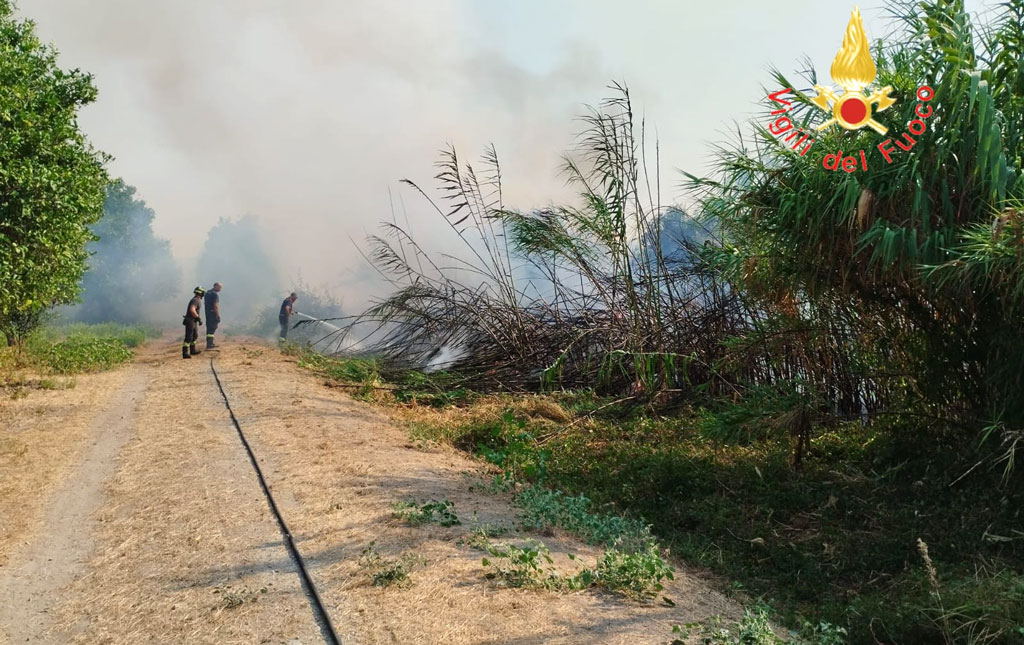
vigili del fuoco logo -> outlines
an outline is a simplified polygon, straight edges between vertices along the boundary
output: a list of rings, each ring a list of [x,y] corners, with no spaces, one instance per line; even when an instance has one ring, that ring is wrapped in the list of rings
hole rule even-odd
[[[843,91],[837,92],[828,86],[814,85],[816,96],[810,98],[811,102],[824,113],[824,120],[816,126],[815,131],[823,131],[837,125],[847,130],[855,131],[867,127],[884,137],[890,131],[880,114],[897,102],[890,95],[893,89],[890,85],[865,92],[876,78],[877,69],[870,52],[869,42],[863,27],[860,11],[855,6],[846,30],[841,48],[833,61],[830,71],[833,80]],[[768,126],[769,131],[801,156],[805,156],[814,144],[814,135],[794,125],[788,114],[793,102],[783,97],[794,92],[790,87],[767,95],[776,107],[770,114],[776,119]],[[926,133],[927,120],[934,110],[928,104],[934,97],[934,90],[928,86],[920,86],[916,93],[918,104],[915,109],[915,118],[907,124],[907,131],[900,136],[887,138],[876,145],[887,163],[892,163],[893,155],[900,150],[909,152],[918,141],[914,138]],[[859,169],[867,170],[867,157],[862,149],[844,157],[842,150],[824,156],[822,163],[826,169],[851,173]]]

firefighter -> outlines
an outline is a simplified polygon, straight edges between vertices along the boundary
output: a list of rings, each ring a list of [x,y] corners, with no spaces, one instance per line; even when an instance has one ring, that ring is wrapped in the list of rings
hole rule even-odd
[[[200,309],[202,306],[203,298],[205,291],[201,286],[197,286],[194,290],[194,296],[189,302],[183,321],[185,328],[185,338],[182,348],[182,359],[189,359],[193,355],[197,355],[201,353],[196,347],[196,341],[198,337],[198,326],[202,326],[202,321],[200,317]]]
[[[283,300],[279,314],[279,322],[281,327],[279,339],[282,343],[286,341],[289,322],[289,319],[293,312],[293,305],[297,298],[297,294],[293,292]]]
[[[219,305],[219,293],[222,288],[222,284],[216,281],[211,290],[206,292],[204,298],[205,314],[207,318],[206,349],[209,350],[219,347],[214,342],[214,336],[220,322]]]

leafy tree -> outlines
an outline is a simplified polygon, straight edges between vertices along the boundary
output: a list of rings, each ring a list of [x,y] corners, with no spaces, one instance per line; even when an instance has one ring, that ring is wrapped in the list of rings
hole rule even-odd
[[[82,281],[82,303],[70,312],[70,317],[87,322],[111,321],[129,323],[145,319],[147,309],[179,290],[180,272],[171,254],[169,242],[155,236],[152,229],[154,213],[142,200],[136,198],[136,189],[119,179],[108,185],[102,218],[92,229],[98,239],[87,247],[91,253],[89,268]]]
[[[269,302],[279,302],[287,294],[281,293],[280,283],[275,262],[264,241],[264,237],[255,217],[246,216],[236,220],[222,219],[210,230],[198,263],[198,278],[204,287],[209,288],[217,281],[225,285],[221,295],[222,309],[231,319],[248,323]]]
[[[97,98],[91,76],[78,70],[64,71],[57,66],[57,52],[37,39],[32,21],[16,20],[10,0],[0,0],[0,330],[11,344],[36,324],[45,308],[74,301],[87,260],[86,243],[93,238],[88,227],[101,217],[105,184],[108,180],[104,167],[106,156],[92,148],[77,125],[77,111]]]

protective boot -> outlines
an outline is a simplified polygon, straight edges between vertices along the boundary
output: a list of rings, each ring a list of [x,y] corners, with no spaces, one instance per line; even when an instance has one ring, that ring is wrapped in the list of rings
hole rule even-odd
[[[201,351],[197,349],[194,342],[190,344],[189,349],[189,353],[194,356],[194,355],[198,355],[202,352]]]
[[[185,359],[190,359],[191,357],[189,347],[187,344],[183,344],[182,349],[182,358]]]
[[[207,335],[206,340],[206,349],[209,350],[214,349],[218,347],[214,342],[214,337],[211,335]]]

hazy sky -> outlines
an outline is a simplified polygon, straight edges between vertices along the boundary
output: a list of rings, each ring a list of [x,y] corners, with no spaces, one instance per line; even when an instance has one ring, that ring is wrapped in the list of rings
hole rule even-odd
[[[452,142],[468,161],[493,141],[503,162],[507,202],[524,210],[569,196],[557,172],[560,155],[571,145],[583,105],[599,102],[613,79],[629,84],[636,108],[660,137],[665,201],[681,200],[679,169],[702,172],[710,144],[723,138],[722,132],[753,114],[772,64],[790,73],[809,55],[825,80],[854,4],[848,0],[701,0],[287,0],[20,0],[20,13],[37,21],[42,37],[58,46],[61,64],[94,73],[100,100],[83,112],[80,122],[96,147],[115,156],[110,171],[135,186],[157,213],[155,227],[188,267],[216,219],[254,213],[267,228],[286,274],[360,294],[366,289],[355,278],[361,261],[349,238],[361,239],[389,215],[388,189],[405,177],[430,185],[438,149]],[[418,198],[404,191],[414,231],[429,238],[438,227]],[[861,6],[869,38],[884,36],[890,23],[878,3]]]

